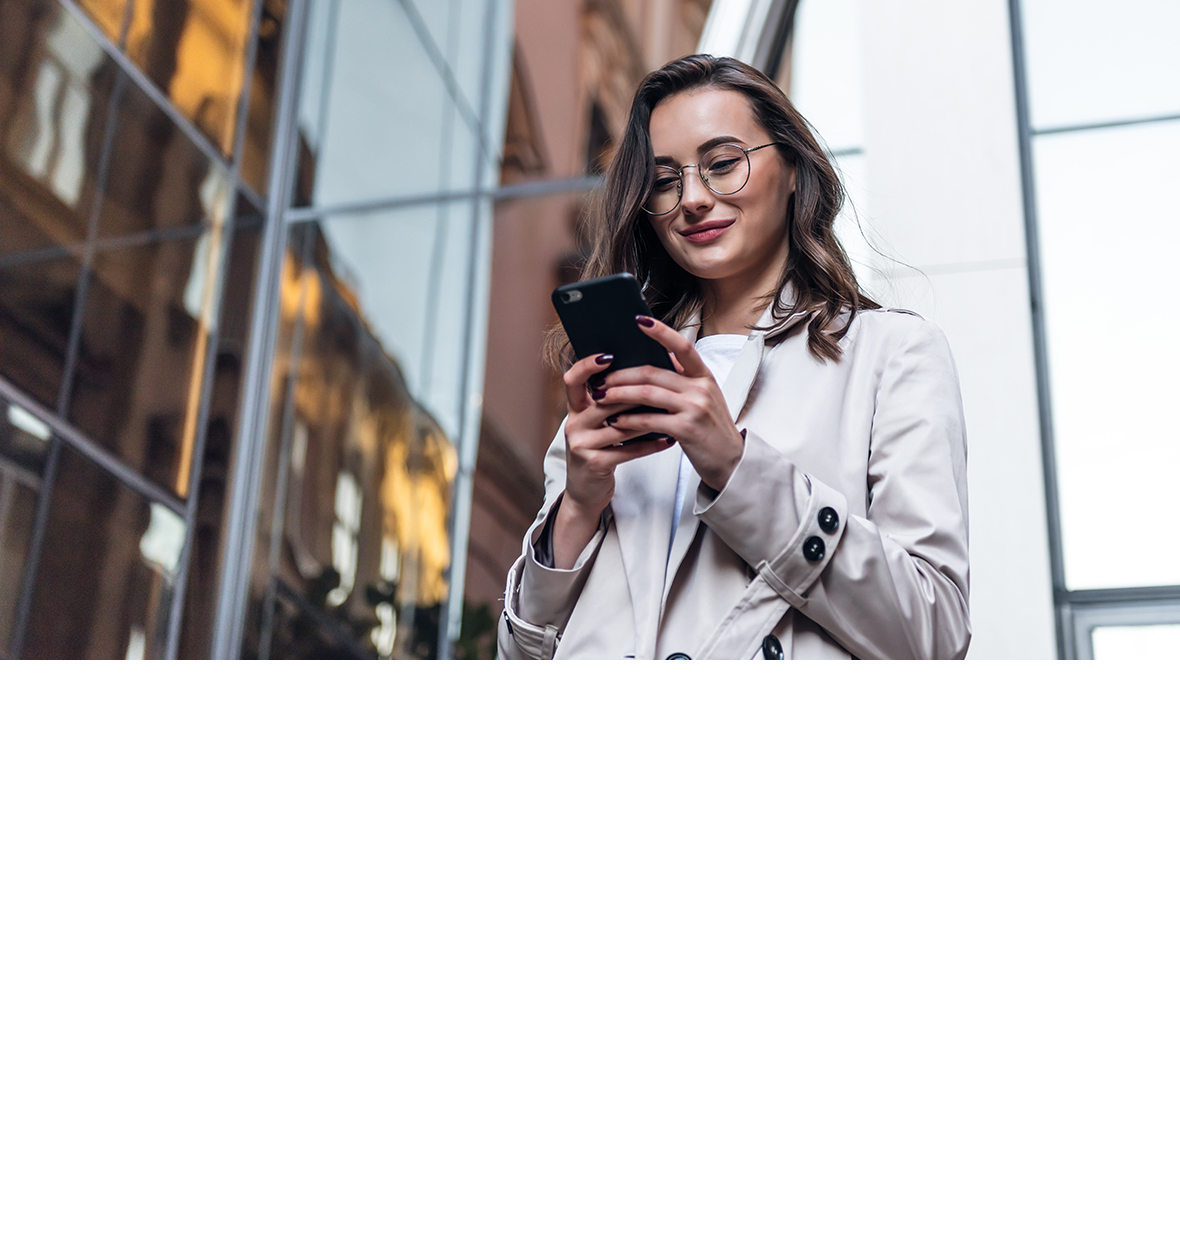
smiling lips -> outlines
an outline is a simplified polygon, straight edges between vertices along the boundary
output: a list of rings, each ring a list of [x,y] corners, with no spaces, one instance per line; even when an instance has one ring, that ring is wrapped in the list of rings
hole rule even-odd
[[[680,235],[687,241],[699,244],[709,242],[722,235],[725,230],[735,221],[729,220],[707,221],[690,229],[681,231]]]

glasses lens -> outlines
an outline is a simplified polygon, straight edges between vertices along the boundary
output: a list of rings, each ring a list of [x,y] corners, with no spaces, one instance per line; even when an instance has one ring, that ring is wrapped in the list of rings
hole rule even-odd
[[[701,165],[702,177],[712,191],[721,194],[735,193],[745,185],[749,175],[749,161],[743,149],[735,146],[722,146],[713,151]]]
[[[675,170],[657,166],[655,180],[644,208],[651,214],[663,214],[675,209],[680,198],[680,176]]]

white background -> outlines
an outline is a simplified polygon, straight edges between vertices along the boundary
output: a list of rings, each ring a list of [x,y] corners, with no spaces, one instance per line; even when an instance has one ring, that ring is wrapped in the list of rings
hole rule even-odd
[[[1,737],[9,775],[0,850],[0,1233],[26,1240],[101,1235],[160,1237],[653,1237],[1174,1238],[1180,1068],[1178,850],[1173,786],[1177,675],[1091,664],[661,665],[136,665],[6,666]]]

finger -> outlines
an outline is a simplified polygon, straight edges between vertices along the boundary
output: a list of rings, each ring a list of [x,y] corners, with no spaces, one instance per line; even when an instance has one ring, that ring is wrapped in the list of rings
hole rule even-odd
[[[616,465],[623,461],[634,459],[666,450],[674,445],[675,441],[670,438],[666,437],[658,440],[631,441],[617,444],[607,450],[612,464]]]
[[[580,434],[570,445],[575,452],[581,455],[613,447],[625,440],[652,429],[662,430],[662,427],[653,427],[641,428],[607,426],[602,428]]]
[[[655,433],[679,440],[678,432],[684,430],[683,425],[674,415],[662,414],[630,414],[624,424],[617,424],[608,429],[612,430],[615,441],[628,440],[642,434]]]
[[[563,379],[567,392],[567,401],[572,411],[582,412],[589,403],[587,384],[608,367],[613,361],[613,354],[599,354],[587,357],[577,362],[564,373]]]
[[[680,412],[684,402],[679,399],[681,393],[668,388],[651,384],[638,384],[626,386],[611,387],[606,390],[602,397],[597,398],[598,406],[609,411],[610,416],[623,412],[617,407],[622,404],[629,405],[648,405],[671,412]]]
[[[567,386],[573,385],[584,384],[593,376],[606,369],[613,361],[613,355],[604,353],[596,355],[591,355],[578,361],[565,372],[563,378]]]
[[[594,382],[603,390],[609,392],[621,386],[640,384],[653,384],[673,392],[683,392],[689,390],[690,382],[675,371],[656,366],[647,365],[614,371]]]
[[[703,377],[711,374],[697,353],[693,345],[680,333],[656,319],[640,315],[636,320],[641,329],[645,334],[661,343],[681,366],[683,374],[689,377]]]

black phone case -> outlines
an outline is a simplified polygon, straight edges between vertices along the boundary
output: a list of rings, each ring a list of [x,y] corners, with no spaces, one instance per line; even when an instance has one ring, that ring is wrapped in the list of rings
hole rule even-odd
[[[650,365],[675,370],[667,350],[642,332],[635,320],[637,315],[651,315],[650,310],[635,277],[629,273],[618,273],[590,280],[560,286],[552,293],[552,301],[578,359],[602,353],[612,353],[614,360],[604,373],[645,365]],[[665,412],[652,406],[642,406],[630,412]],[[653,432],[635,439],[655,439],[663,437]]]

